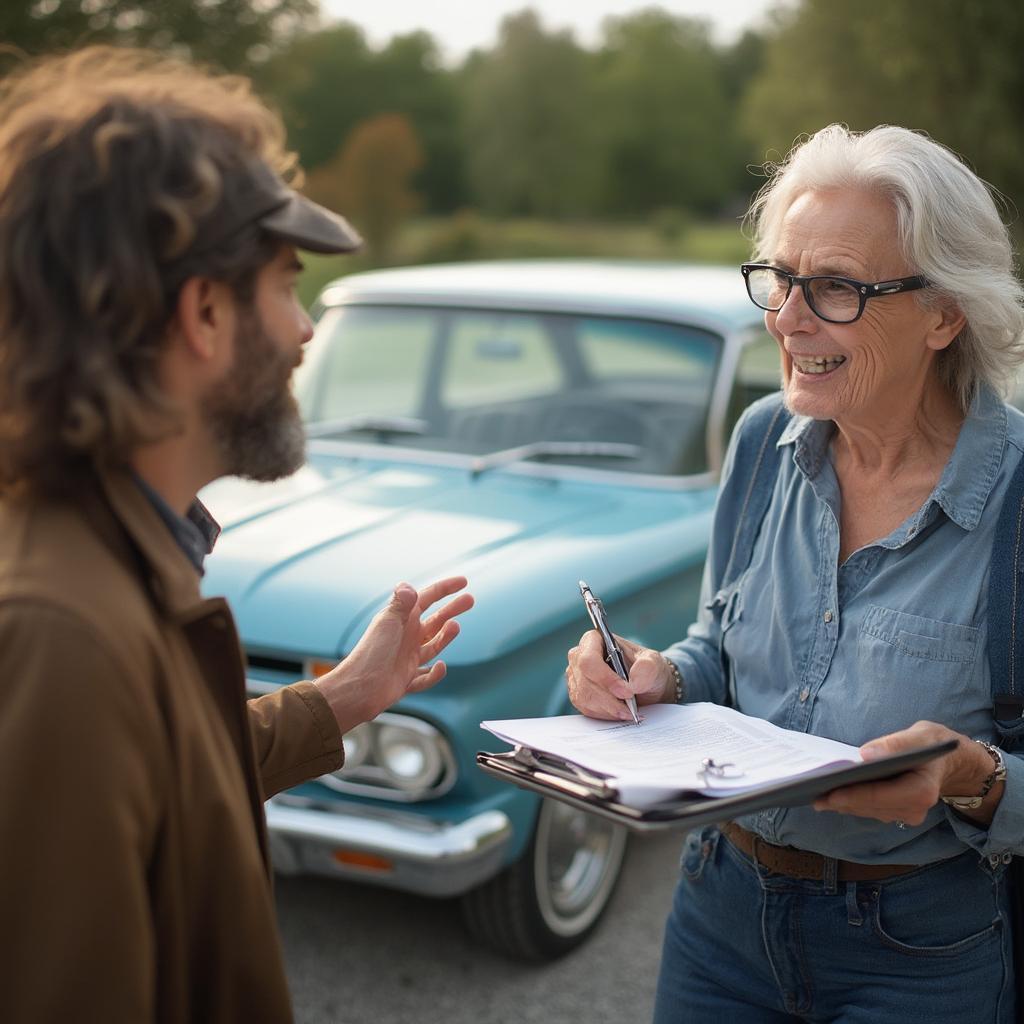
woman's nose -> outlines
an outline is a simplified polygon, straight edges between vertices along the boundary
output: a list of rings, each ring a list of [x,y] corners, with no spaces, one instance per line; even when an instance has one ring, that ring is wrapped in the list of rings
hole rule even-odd
[[[817,326],[818,318],[808,305],[802,289],[799,285],[793,284],[782,306],[775,314],[777,330],[786,335],[801,331],[805,332]]]

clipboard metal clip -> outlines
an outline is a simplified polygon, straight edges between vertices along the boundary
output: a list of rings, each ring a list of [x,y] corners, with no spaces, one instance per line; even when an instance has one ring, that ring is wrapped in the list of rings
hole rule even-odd
[[[706,782],[710,782],[712,779],[727,780],[741,778],[745,773],[731,762],[716,763],[712,757],[706,757],[702,760],[698,774],[704,776]]]
[[[615,795],[616,789],[609,784],[608,777],[588,771],[572,763],[541,753],[520,745],[515,745],[512,756],[519,762],[531,769],[538,770],[570,783],[582,784],[593,796],[606,799]]]

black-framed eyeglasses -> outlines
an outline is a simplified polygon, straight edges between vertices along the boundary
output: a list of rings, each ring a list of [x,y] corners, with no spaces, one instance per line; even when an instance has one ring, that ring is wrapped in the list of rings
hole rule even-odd
[[[749,297],[759,307],[767,311],[779,311],[787,299],[794,284],[800,286],[807,305],[820,319],[832,323],[852,323],[862,316],[867,299],[922,289],[931,286],[924,276],[914,276],[872,283],[863,282],[843,277],[827,275],[798,276],[767,264],[744,263],[741,267]]]

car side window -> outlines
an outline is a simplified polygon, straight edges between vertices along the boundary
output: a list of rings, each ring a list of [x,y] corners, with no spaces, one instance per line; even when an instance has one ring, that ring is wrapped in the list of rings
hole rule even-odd
[[[420,410],[429,362],[432,358],[438,334],[438,316],[431,310],[350,306],[328,308],[318,329],[345,340],[345,344],[311,347],[308,358],[295,373],[295,391],[307,421],[319,421],[362,415],[413,416]]]
[[[581,355],[589,375],[596,381],[610,381],[627,377],[643,377],[653,381],[671,379],[692,386],[696,394],[703,394],[710,388],[717,352],[704,335],[688,338],[684,328],[654,322],[607,319],[582,319],[577,334]]]
[[[746,407],[758,399],[779,390],[781,383],[780,359],[778,345],[767,332],[756,334],[741,350],[738,361],[724,426],[723,444],[727,446],[738,418]]]
[[[648,451],[647,470],[682,475],[704,472],[707,467],[706,434],[707,409],[721,348],[719,337],[694,327],[637,319],[589,318],[580,320],[577,330],[579,352],[587,376],[606,407],[620,416],[645,424],[640,441]],[[636,438],[625,436],[618,439],[630,441]]]
[[[536,317],[512,313],[467,313],[454,316],[449,336],[447,356],[441,390],[442,405],[451,409],[460,409],[493,403],[535,398],[555,393],[563,387],[563,373],[553,348],[552,339]]]

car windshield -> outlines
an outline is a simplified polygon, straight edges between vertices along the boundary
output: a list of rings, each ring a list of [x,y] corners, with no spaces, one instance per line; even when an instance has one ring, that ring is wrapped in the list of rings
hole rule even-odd
[[[296,394],[311,437],[365,441],[481,457],[523,448],[523,458],[638,473],[692,474],[707,470],[705,434],[708,406],[723,339],[709,331],[674,323],[629,318],[433,307],[351,305],[326,308],[295,380]]]

